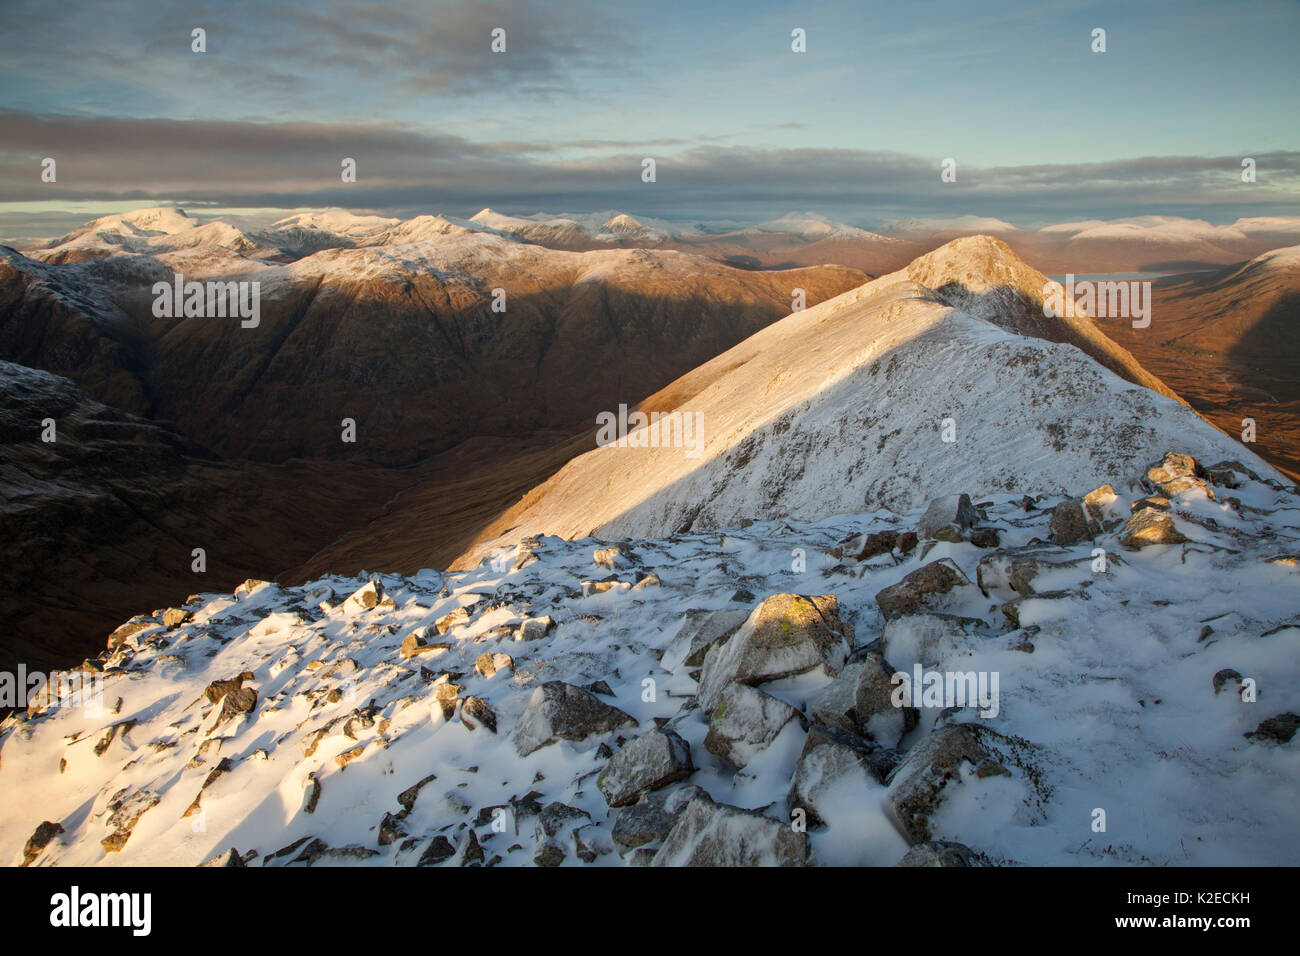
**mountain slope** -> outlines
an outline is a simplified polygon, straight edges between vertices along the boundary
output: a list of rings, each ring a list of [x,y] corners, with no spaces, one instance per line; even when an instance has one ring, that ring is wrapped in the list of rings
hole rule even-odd
[[[915,508],[926,498],[949,492],[1085,491],[1179,446],[1210,460],[1241,458],[1272,478],[1276,473],[1174,398],[1131,383],[1075,347],[1019,333],[1071,334],[1103,360],[1140,381],[1163,387],[1122,350],[1082,322],[1066,328],[1035,319],[1024,298],[1041,280],[996,239],[957,240],[909,267],[768,327],[645,400],[644,410],[674,410],[700,416],[705,441],[694,459],[681,447],[601,447],[576,459],[489,526],[455,566],[472,565],[481,555],[521,534],[658,536],[739,525],[744,519],[813,518],[850,511]],[[982,319],[947,304],[950,300],[982,312]],[[945,419],[951,419],[953,442],[944,442]]]

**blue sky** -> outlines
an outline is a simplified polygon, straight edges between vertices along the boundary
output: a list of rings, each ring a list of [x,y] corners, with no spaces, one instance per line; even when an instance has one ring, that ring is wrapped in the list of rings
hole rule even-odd
[[[1299,2],[1160,0],[1115,3],[922,0],[904,3],[610,2],[245,3],[102,2],[0,2],[0,218],[77,203],[169,201],[218,206],[342,205],[398,213],[435,210],[463,216],[486,204],[511,212],[618,208],[670,218],[762,218],[812,206],[828,216],[866,224],[903,215],[995,215],[1018,222],[1165,213],[1228,221],[1238,216],[1300,213]],[[342,155],[358,158],[359,182],[344,190],[335,171]],[[1244,155],[1260,161],[1259,183],[1240,185],[1236,167]],[[49,154],[61,160],[58,184],[39,182],[38,161]],[[639,160],[649,155],[660,164],[659,183],[642,189]],[[958,159],[958,183],[939,184],[937,166],[945,156]],[[507,30],[507,53],[488,50],[493,26]],[[207,30],[207,53],[190,51],[192,28]],[[807,31],[807,53],[790,52],[790,31]],[[1106,29],[1107,53],[1089,49],[1095,27]]]

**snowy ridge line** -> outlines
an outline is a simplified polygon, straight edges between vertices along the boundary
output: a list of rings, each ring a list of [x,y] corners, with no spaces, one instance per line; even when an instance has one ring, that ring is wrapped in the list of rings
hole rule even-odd
[[[256,582],[127,621],[87,668],[103,672],[103,708],[39,702],[0,725],[0,836],[5,854],[20,864],[417,865],[976,864],[1285,864],[1300,832],[1291,807],[1300,769],[1292,758],[1300,697],[1300,498],[1238,461],[1206,465],[1171,453],[1132,480],[1126,475],[1080,499],[1011,494],[940,497],[921,510],[844,515],[814,522],[771,520],[715,532],[609,542],[528,537],[463,572],[325,578],[296,588]],[[897,674],[998,675],[995,717],[926,694],[890,701]],[[45,821],[30,818],[22,794],[41,793]]]

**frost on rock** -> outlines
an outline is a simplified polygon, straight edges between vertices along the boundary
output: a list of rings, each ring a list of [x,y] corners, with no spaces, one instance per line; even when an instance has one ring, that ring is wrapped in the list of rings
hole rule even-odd
[[[828,674],[835,674],[847,658],[851,641],[850,633],[839,617],[837,600],[834,595],[805,596],[786,593],[769,596],[750,615],[742,627],[723,644],[712,649],[705,658],[698,696],[700,704],[707,712],[711,712],[723,688],[732,681],[753,685],[806,672],[820,667]]]

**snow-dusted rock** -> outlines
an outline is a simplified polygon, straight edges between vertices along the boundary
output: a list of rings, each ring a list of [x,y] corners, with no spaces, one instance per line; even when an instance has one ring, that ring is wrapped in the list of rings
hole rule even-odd
[[[597,779],[597,786],[610,807],[622,807],[634,802],[641,793],[661,788],[689,776],[694,770],[689,745],[677,732],[657,727],[629,742],[613,756]]]
[[[808,860],[807,834],[762,814],[696,797],[689,804],[678,819],[654,858],[652,865],[657,867],[672,866],[803,866]]]
[[[757,606],[743,625],[724,643],[711,649],[706,656],[700,680],[698,699],[706,712],[711,712],[723,688],[733,680],[752,685],[805,672],[820,667],[829,675],[835,674],[847,658],[852,638],[839,616],[835,595],[804,596],[785,593],[769,596]]]
[[[967,494],[957,494],[934,499],[928,506],[922,516],[918,525],[918,534],[923,538],[956,542],[963,540],[965,535],[980,517]]]
[[[621,727],[636,725],[636,720],[624,712],[603,702],[582,688],[560,681],[547,681],[533,692],[513,734],[513,743],[519,756],[526,756],[558,739],[580,741],[595,734],[609,733]]]
[[[728,639],[746,620],[751,612],[741,609],[729,609],[711,610],[688,609],[676,634],[661,658],[661,664],[665,670],[674,671],[684,667],[691,668],[701,666],[708,651],[712,646]]]
[[[787,724],[802,717],[800,712],[790,705],[760,690],[734,681],[724,687],[718,697],[709,724],[709,730],[704,742],[705,748],[734,768],[744,768],[756,753],[767,747]]]
[[[876,600],[882,613],[887,619],[903,614],[914,613],[939,601],[945,595],[956,588],[970,586],[970,581],[957,565],[948,557],[925,565],[909,574],[896,584],[883,589],[876,594]]]
[[[1009,774],[984,742],[994,733],[983,727],[964,723],[945,726],[933,731],[912,749],[891,775],[886,796],[886,804],[892,821],[906,839],[915,844],[931,839],[930,820],[946,796],[947,788],[964,785],[963,768],[971,768],[977,778]]]

